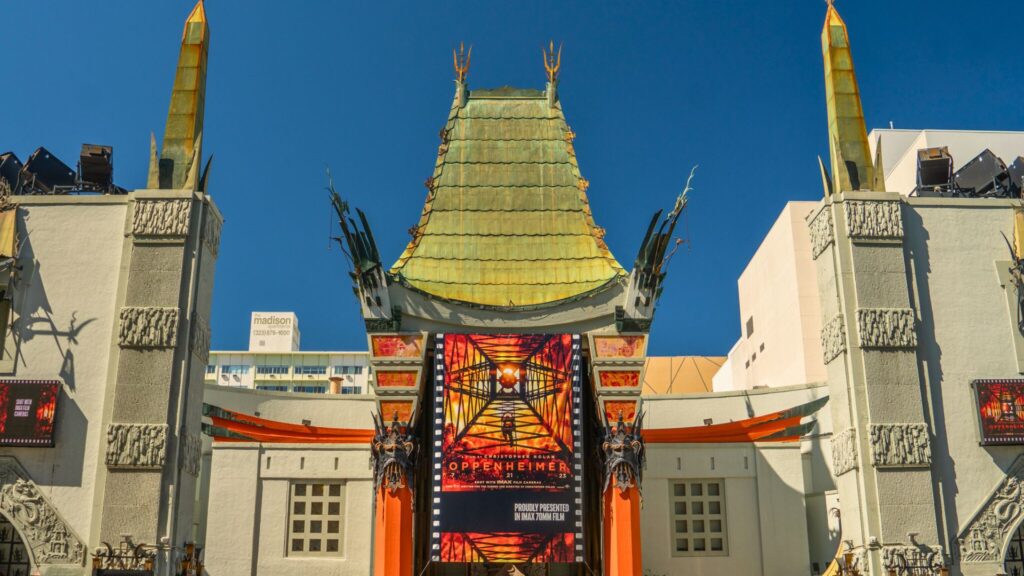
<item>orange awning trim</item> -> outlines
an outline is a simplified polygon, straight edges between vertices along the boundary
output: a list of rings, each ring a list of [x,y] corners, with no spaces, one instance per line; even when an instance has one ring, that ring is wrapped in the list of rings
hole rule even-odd
[[[802,423],[803,419],[813,414],[828,401],[827,397],[785,410],[728,423],[700,426],[642,430],[642,436],[647,443],[706,443],[797,442],[813,427],[813,422]],[[213,421],[208,433],[217,442],[303,443],[316,444],[368,444],[374,436],[374,429],[335,428],[299,425],[269,420],[205,404],[203,413]]]

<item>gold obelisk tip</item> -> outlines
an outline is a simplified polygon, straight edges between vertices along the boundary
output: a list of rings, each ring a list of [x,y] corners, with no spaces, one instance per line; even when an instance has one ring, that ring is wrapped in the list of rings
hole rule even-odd
[[[836,26],[842,26],[845,30],[846,26],[845,23],[832,2],[828,2],[828,6],[825,21],[825,27]]]
[[[203,0],[198,0],[185,22],[182,40],[183,43],[201,43],[204,41],[209,29]]]

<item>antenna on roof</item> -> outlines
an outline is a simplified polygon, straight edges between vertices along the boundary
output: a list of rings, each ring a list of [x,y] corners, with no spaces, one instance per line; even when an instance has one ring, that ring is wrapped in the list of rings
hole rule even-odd
[[[457,81],[461,83],[465,81],[470,65],[472,49],[472,44],[467,53],[463,42],[460,42],[458,51],[453,49],[453,62]]]
[[[559,74],[562,48],[562,43],[560,43],[557,55],[554,51],[553,40],[550,40],[548,49],[542,48],[542,53],[544,60],[544,66],[547,74],[548,82],[552,83],[556,83]]]

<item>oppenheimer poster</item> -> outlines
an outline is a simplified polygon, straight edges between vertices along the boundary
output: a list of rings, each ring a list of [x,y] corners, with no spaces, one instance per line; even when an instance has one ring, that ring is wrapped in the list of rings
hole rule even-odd
[[[578,335],[485,335],[445,334],[436,337],[433,492],[432,513],[432,557],[438,562],[581,562],[583,550],[581,498],[580,371],[580,340]]]

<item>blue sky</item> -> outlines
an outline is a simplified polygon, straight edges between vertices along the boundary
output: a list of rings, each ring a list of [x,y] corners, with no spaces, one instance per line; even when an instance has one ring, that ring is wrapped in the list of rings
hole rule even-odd
[[[366,341],[341,252],[329,246],[332,218],[324,190],[324,166],[331,165],[339,191],[368,214],[387,264],[399,255],[420,212],[442,125],[453,95],[451,50],[461,39],[474,46],[470,87],[544,86],[540,49],[549,39],[565,43],[560,92],[598,224],[606,227],[609,246],[628,269],[652,212],[671,205],[692,165],[701,164],[682,231],[691,242],[675,256],[653,330],[651,352],[657,354],[725,354],[740,333],[735,281],[786,201],[820,198],[816,155],[828,156],[819,36],[826,5],[818,0],[612,3],[598,2],[286,2],[210,0],[207,6],[212,32],[206,107],[205,152],[215,154],[209,190],[226,218],[217,272],[212,324],[214,349],[245,349],[251,310],[294,310],[299,314],[304,349],[363,349]],[[5,28],[0,43],[6,61],[0,146],[24,158],[42,144],[73,166],[82,142],[114,145],[115,180],[126,188],[144,187],[150,130],[161,138],[183,22],[193,4],[189,1],[50,2],[3,2]],[[948,1],[846,1],[836,3],[848,24],[869,127],[1023,130],[1021,34],[1024,16],[1016,2],[971,3]]]

